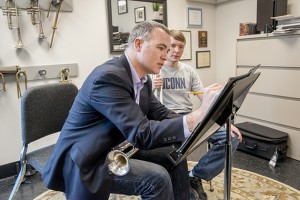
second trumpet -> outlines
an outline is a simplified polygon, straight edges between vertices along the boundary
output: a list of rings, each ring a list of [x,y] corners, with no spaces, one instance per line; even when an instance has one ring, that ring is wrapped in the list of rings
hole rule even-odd
[[[31,7],[27,8],[27,13],[31,15],[31,20],[33,25],[34,25],[38,24],[39,28],[39,34],[38,38],[41,39],[45,38],[44,31],[43,33],[42,20],[42,14],[43,10],[40,9],[39,4],[39,0],[30,0],[30,6]]]
[[[7,16],[8,27],[10,30],[15,29],[17,30],[18,43],[16,47],[17,48],[22,48],[24,47],[21,36],[20,25],[19,21],[20,9],[18,8],[16,3],[15,0],[5,0],[5,4],[2,9],[4,17],[5,16]]]

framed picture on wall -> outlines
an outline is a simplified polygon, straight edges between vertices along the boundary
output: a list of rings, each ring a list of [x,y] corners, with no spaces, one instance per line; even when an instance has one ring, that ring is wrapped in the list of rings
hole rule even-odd
[[[180,30],[183,34],[185,36],[186,42],[183,54],[182,55],[180,60],[191,60],[192,58],[192,52],[191,37],[191,31],[184,30]]]
[[[196,51],[196,68],[199,68],[210,67],[210,51]]]
[[[128,9],[127,0],[118,0],[117,2],[118,6],[117,4],[118,8],[118,14],[121,14],[128,13]]]
[[[135,21],[136,23],[145,21],[146,19],[145,6],[141,7],[139,7],[134,9],[135,19]]]
[[[208,35],[207,31],[198,31],[198,47],[200,48],[207,47],[208,45]]]
[[[194,8],[188,7],[188,28],[197,28],[202,26],[202,9],[200,8]]]

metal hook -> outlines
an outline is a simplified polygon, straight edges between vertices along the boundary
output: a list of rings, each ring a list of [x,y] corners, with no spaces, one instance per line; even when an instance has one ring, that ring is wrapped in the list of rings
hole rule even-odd
[[[20,84],[19,77],[23,77],[24,79],[25,86],[25,90],[27,90],[27,75],[25,71],[18,71],[16,74],[16,78],[17,90],[18,98],[22,97],[21,89]]]
[[[47,71],[45,70],[39,70],[38,72],[40,76],[45,76],[47,73]]]
[[[61,71],[61,80],[58,82],[71,82],[71,80],[69,78],[69,70],[70,72],[69,68],[62,68]]]

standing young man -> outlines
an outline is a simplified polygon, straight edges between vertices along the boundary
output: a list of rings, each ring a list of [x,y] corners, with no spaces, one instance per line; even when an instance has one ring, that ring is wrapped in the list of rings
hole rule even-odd
[[[179,114],[184,115],[192,112],[193,106],[188,92],[195,91],[201,91],[205,90],[199,77],[194,68],[186,64],[179,61],[183,53],[186,42],[185,38],[181,31],[177,30],[170,30],[171,41],[170,52],[169,50],[167,58],[160,72],[160,75],[153,76],[152,82],[153,90],[157,90],[157,98],[163,100],[163,105]],[[212,146],[204,156],[199,160],[197,165],[192,170],[189,174],[191,187],[192,188],[197,191],[199,197],[195,197],[193,198],[207,199],[207,196],[202,187],[201,179],[209,181],[220,173],[224,169],[225,153],[226,131],[222,126],[218,131],[211,136],[208,141]],[[233,153],[242,139],[241,133],[236,127],[232,126],[232,148]],[[203,104],[203,94],[196,94],[199,99]],[[162,92],[158,91],[162,90]]]
[[[145,200],[174,200],[172,199],[183,200],[189,199],[189,181],[187,172],[187,165],[184,161],[177,166],[172,166],[166,155],[160,152],[170,152],[172,143],[183,141],[204,117],[213,99],[221,88],[220,84],[215,84],[206,89],[206,93],[203,98],[203,104],[198,110],[185,116],[181,116],[168,109],[157,100],[152,91],[152,84],[147,75],[158,73],[162,67],[170,47],[170,39],[169,30],[161,23],[145,21],[137,24],[133,29],[129,37],[127,50],[118,58],[114,58],[95,68],[87,78],[80,89],[66,120],[52,154],[45,167],[43,174],[44,183],[48,188],[65,192],[66,199],[77,200],[107,200],[110,193],[116,193],[130,195],[140,195]],[[131,168],[128,174],[121,176],[117,176],[109,172],[107,155],[113,148],[127,139],[131,144],[140,149],[129,162]]]

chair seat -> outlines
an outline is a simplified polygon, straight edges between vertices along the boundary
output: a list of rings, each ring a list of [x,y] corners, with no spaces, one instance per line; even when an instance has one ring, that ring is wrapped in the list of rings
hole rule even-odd
[[[46,163],[52,152],[54,148],[54,144],[53,144],[37,150],[31,152],[26,154],[26,159],[30,165],[36,169],[39,173],[43,173],[42,172]]]

